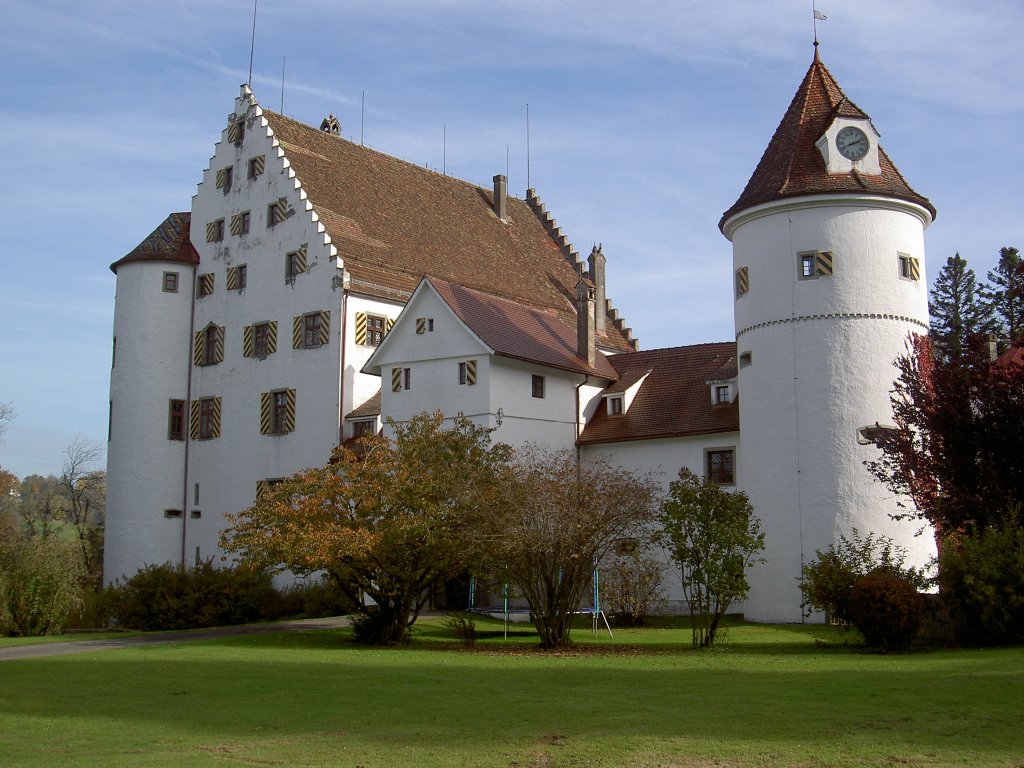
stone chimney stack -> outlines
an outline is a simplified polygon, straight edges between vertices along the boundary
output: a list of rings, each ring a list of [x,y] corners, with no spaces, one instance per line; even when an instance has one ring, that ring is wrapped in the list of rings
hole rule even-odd
[[[494,190],[493,199],[494,212],[503,223],[507,222],[507,180],[506,176],[500,174],[493,177]]]
[[[577,352],[580,358],[592,367],[595,365],[596,353],[595,334],[594,330],[595,302],[594,288],[588,281],[581,279],[577,284]]]
[[[607,308],[605,271],[606,259],[603,254],[601,244],[597,244],[593,248],[588,260],[589,266],[589,278],[594,285],[595,301],[595,330],[598,335],[606,335],[606,320]]]

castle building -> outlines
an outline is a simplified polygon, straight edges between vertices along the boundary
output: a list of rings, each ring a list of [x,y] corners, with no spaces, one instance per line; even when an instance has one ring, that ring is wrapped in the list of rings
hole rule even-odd
[[[117,275],[111,396],[105,577],[108,582],[131,575],[146,563],[191,563],[214,555],[225,515],[246,508],[268,483],[326,461],[336,444],[429,409],[496,428],[495,439],[517,446],[529,442],[607,456],[623,467],[657,473],[667,486],[682,466],[749,495],[767,533],[766,563],[752,570],[748,619],[801,621],[800,565],[853,528],[892,535],[920,562],[928,555],[921,538],[889,521],[896,503],[862,465],[872,454],[871,429],[891,421],[888,394],[905,337],[928,327],[923,232],[936,212],[902,177],[883,150],[868,115],[847,98],[816,55],[749,183],[719,225],[734,247],[736,340],[643,352],[607,295],[604,254],[599,246],[582,262],[532,189],[523,201],[508,194],[503,175],[487,190],[348,142],[331,116],[317,129],[262,108],[244,85],[188,212],[172,214],[138,247],[110,267]],[[672,608],[685,611],[679,584],[667,583]]]

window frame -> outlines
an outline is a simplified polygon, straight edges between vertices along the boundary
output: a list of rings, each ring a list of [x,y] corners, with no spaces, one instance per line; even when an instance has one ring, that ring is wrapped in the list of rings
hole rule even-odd
[[[546,389],[545,376],[537,374],[532,374],[531,385],[531,393],[533,398],[540,399],[545,399],[546,395]]]
[[[387,318],[383,316],[374,314],[366,313],[366,338],[364,346],[371,347],[376,347],[380,346],[386,333]]]
[[[179,441],[184,441],[185,437],[186,423],[186,401],[179,399],[169,399],[168,404],[168,440]]]
[[[251,211],[248,210],[239,212],[240,222],[240,237],[249,234],[251,227]]]
[[[198,439],[202,440],[215,439],[213,425],[215,406],[215,398],[203,398],[199,400],[199,420]]]
[[[270,347],[271,325],[269,321],[253,324],[253,356],[259,359],[265,359],[270,353]]]
[[[714,403],[717,405],[722,405],[732,403],[731,392],[731,386],[728,384],[716,384],[714,387]]]
[[[289,394],[288,390],[275,390],[270,392],[271,398],[271,424],[270,426],[271,434],[278,435],[289,433],[291,430],[285,429],[288,419]]]
[[[375,435],[377,430],[376,427],[376,419],[359,419],[357,420],[352,420],[352,439]]]
[[[832,277],[835,270],[835,255],[834,251],[824,250],[818,250],[814,251],[802,251],[797,253],[797,272],[798,280],[815,280],[824,277]],[[822,271],[819,261],[819,256],[827,256],[831,264],[832,272],[826,272]]]
[[[902,280],[910,282],[920,282],[920,263],[919,259],[907,253],[901,252],[897,252],[899,277]],[[913,276],[916,271],[917,277]]]
[[[256,179],[261,175],[262,175],[265,169],[265,155],[260,155],[249,158],[247,165],[247,179],[252,180]],[[255,171],[260,158],[263,158],[264,162],[264,170]]]
[[[320,339],[321,333],[321,316],[320,312],[307,313],[303,315],[302,326],[302,348],[310,348],[322,346]]]
[[[411,368],[405,366],[402,370],[403,372],[402,376],[403,388],[405,390],[411,390]]]
[[[610,416],[619,416],[625,414],[624,395],[619,394],[607,397],[607,414]]]
[[[713,483],[720,486],[736,486],[736,452],[735,447],[721,447],[719,448],[706,448],[704,452],[704,475],[706,482]],[[715,457],[724,457],[729,456],[729,466],[727,480],[724,469],[720,467],[716,472],[712,472],[712,463]]]
[[[165,271],[163,275],[162,292],[171,293],[179,293],[179,273],[172,271]]]

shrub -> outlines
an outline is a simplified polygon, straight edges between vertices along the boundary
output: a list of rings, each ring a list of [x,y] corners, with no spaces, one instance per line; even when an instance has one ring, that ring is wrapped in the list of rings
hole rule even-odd
[[[262,617],[268,620],[287,618],[317,618],[352,614],[356,611],[356,606],[350,597],[328,576],[317,578],[309,578],[275,592],[262,609]]]
[[[59,633],[65,626],[68,616],[81,602],[81,586],[86,575],[85,566],[78,543],[55,536],[24,536],[8,529],[0,532],[0,633],[21,636],[45,635]]]
[[[920,625],[923,600],[915,585],[886,568],[880,568],[856,579],[850,591],[848,609],[850,620],[860,632],[868,646],[884,652],[903,651],[909,648],[916,636]]]
[[[475,619],[472,613],[466,612],[452,612],[447,614],[442,623],[445,628],[452,632],[455,638],[461,641],[464,646],[469,647],[474,647],[477,637]]]
[[[112,616],[122,626],[143,630],[171,630],[247,623],[261,618],[261,610],[273,597],[270,575],[245,568],[215,568],[209,560],[189,569],[182,569],[171,563],[143,568],[126,582],[110,587]]]
[[[978,645],[1015,643],[1024,640],[1024,528],[1019,507],[1010,511],[1001,523],[987,527],[972,537],[948,538],[943,545],[940,557],[940,585],[942,598],[949,606],[955,622],[958,639],[965,644]]]
[[[649,611],[654,609],[665,599],[661,586],[666,567],[659,559],[645,555],[640,546],[630,548],[626,547],[607,559],[600,573],[600,583],[601,595],[616,623],[622,626],[642,626]]]
[[[870,533],[865,538],[854,528],[850,539],[843,535],[825,552],[818,550],[815,559],[803,567],[801,582],[807,617],[815,610],[824,612],[832,623],[846,624],[850,622],[849,607],[852,587],[858,578],[881,568],[894,575],[921,589],[929,583],[924,570],[905,566],[906,550],[895,543],[891,538]]]

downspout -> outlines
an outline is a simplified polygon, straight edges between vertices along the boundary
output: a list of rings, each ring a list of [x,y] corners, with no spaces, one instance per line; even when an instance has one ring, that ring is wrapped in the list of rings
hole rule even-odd
[[[580,393],[581,388],[589,382],[589,374],[583,374],[583,380],[575,387],[575,412],[576,426],[575,424],[576,437],[574,441],[576,463],[577,479],[580,475],[581,463],[581,447],[579,443],[579,439],[582,431],[582,423],[580,405],[581,402]]]
[[[183,416],[184,457],[183,472],[182,530],[180,564],[181,569],[185,570],[186,556],[188,508],[189,452],[191,437],[191,415],[192,407],[191,403],[192,379],[194,361],[193,356],[195,314],[195,304],[197,265],[193,263],[193,270],[192,291],[190,299],[190,325],[187,340],[187,383],[185,405]]]
[[[344,442],[345,408],[344,400],[345,392],[347,329],[347,305],[348,289],[343,286],[342,290],[341,311],[342,315],[341,324],[340,384],[339,389],[339,426],[338,443],[339,447]],[[341,276],[344,278],[344,271]]]

